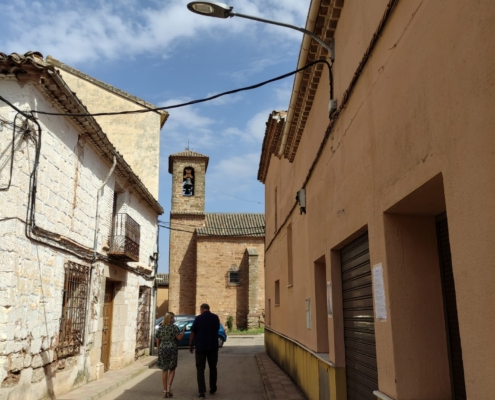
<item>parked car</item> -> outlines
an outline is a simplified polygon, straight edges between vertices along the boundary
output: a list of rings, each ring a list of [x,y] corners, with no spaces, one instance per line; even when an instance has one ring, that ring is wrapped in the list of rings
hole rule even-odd
[[[194,317],[193,319],[175,321],[175,324],[182,330],[185,324],[186,328],[185,333],[183,339],[177,344],[180,346],[189,346],[189,339],[192,325],[194,321]],[[227,339],[227,335],[225,329],[221,323],[218,333],[218,345],[220,349]]]
[[[186,320],[193,319],[197,316],[193,315],[175,315],[175,317],[174,317],[176,322]],[[160,325],[162,322],[164,318],[164,316],[162,316],[155,320],[155,332],[159,329]]]

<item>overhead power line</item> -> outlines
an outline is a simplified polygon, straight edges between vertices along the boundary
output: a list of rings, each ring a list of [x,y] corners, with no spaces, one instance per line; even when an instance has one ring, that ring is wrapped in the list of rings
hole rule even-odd
[[[325,63],[328,67],[330,76],[331,76],[331,65],[325,60],[316,60],[296,70],[262,82],[257,84],[232,90],[205,98],[168,106],[137,110],[131,110],[115,112],[85,113],[61,113],[33,110],[21,112],[24,116],[24,113],[28,114],[35,113],[41,115],[46,115],[70,117],[105,116],[115,115],[138,114],[172,109],[196,104],[213,100],[220,97],[244,91],[251,90],[261,87],[267,84],[281,80],[296,74],[317,64]],[[20,112],[19,110],[4,98],[0,95],[0,99],[10,105],[15,109]]]

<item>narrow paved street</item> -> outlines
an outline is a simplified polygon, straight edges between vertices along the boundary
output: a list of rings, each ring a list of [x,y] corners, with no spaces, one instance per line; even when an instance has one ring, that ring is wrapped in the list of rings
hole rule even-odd
[[[265,398],[265,392],[261,378],[260,371],[256,361],[255,355],[264,351],[263,346],[263,336],[241,338],[229,337],[223,348],[219,352],[218,375],[218,391],[215,395],[206,394],[207,397],[218,400],[226,399],[257,400]],[[154,366],[100,399],[107,400],[127,400],[144,399],[149,400],[162,398],[161,371]],[[173,399],[196,399],[198,395],[196,382],[195,357],[185,348],[179,350],[179,362],[173,387]],[[208,371],[206,376],[208,381]]]

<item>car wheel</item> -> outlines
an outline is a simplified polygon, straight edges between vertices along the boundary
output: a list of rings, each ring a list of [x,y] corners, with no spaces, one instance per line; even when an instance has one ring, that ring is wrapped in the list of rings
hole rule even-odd
[[[218,337],[218,346],[219,348],[223,347],[224,342],[222,338],[219,336]]]

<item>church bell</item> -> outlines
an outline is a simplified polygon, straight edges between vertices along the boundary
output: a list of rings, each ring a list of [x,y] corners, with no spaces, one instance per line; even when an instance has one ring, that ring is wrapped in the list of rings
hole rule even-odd
[[[184,187],[185,194],[192,194],[193,185],[192,180],[191,178],[186,178],[184,182],[183,188]]]

